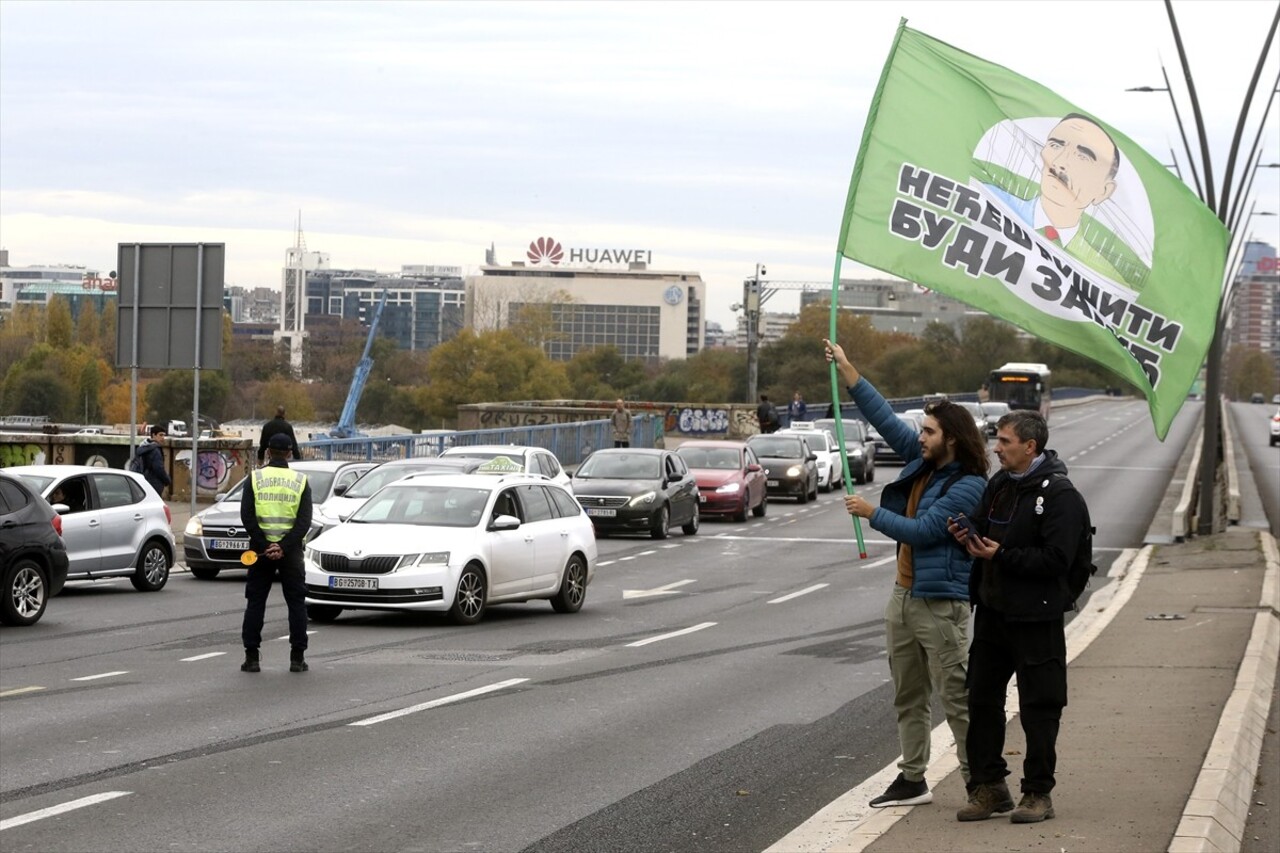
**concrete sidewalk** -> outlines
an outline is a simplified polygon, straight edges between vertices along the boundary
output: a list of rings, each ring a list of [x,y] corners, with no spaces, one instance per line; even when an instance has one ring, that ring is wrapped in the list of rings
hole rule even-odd
[[[1275,538],[1266,530],[1233,527],[1222,533],[1125,552],[1110,569],[1114,582],[1098,589],[1068,627],[1069,699],[1059,735],[1055,819],[1038,824],[1014,825],[1006,817],[962,825],[954,816],[967,799],[946,724],[935,729],[933,759],[927,777],[935,798],[929,805],[875,810],[865,805],[897,775],[893,765],[834,802],[768,849],[773,853],[797,851],[1071,851],[1193,851],[1280,850],[1280,838],[1244,838],[1259,762],[1266,726],[1280,655],[1280,575]],[[1024,740],[1016,715],[1016,685],[1009,688],[1006,748],[1010,787],[1017,801]],[[1186,458],[1169,489],[1177,490],[1190,465]]]

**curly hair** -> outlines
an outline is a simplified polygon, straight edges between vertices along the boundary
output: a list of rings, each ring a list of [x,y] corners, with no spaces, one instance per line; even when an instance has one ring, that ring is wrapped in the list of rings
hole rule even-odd
[[[944,439],[955,439],[954,451],[956,460],[966,473],[986,476],[989,469],[989,461],[985,438],[979,430],[970,412],[965,408],[950,401],[943,400],[930,403],[924,407],[925,414],[933,417],[937,422]]]

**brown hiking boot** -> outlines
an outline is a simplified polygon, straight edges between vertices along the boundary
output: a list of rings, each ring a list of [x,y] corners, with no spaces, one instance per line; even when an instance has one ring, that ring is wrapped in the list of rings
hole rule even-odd
[[[984,820],[998,814],[1006,813],[1015,808],[1006,782],[1002,781],[994,784],[977,784],[970,793],[968,804],[957,812],[957,820],[962,822]]]
[[[1011,814],[1011,823],[1034,823],[1054,818],[1055,814],[1050,795],[1046,794],[1028,792],[1024,793],[1018,805]]]

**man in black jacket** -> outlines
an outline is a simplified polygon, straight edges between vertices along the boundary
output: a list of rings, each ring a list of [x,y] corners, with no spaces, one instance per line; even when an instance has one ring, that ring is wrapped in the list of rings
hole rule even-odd
[[[1012,810],[1012,823],[1032,823],[1055,817],[1050,793],[1055,785],[1056,743],[1062,710],[1067,704],[1066,651],[1063,614],[1071,605],[1066,576],[1084,536],[1088,508],[1066,475],[1067,468],[1054,451],[1044,449],[1048,439],[1047,424],[1038,411],[1014,410],[998,420],[995,452],[1002,469],[992,478],[971,521],[978,537],[970,537],[954,520],[949,529],[975,559],[970,578],[970,596],[975,608],[975,623],[969,658],[969,726],[966,742],[971,780],[969,803],[956,814],[959,821],[981,820]],[[1011,675],[1018,679],[1020,719],[1026,738],[1021,800],[1015,809],[1005,779],[1009,772],[1004,757],[1005,697]]]
[[[163,498],[165,489],[171,485],[171,479],[166,470],[164,462],[163,446],[167,435],[163,426],[153,425],[149,432],[149,439],[142,442],[135,453],[141,464],[143,476],[157,493]]]
[[[269,440],[276,434],[286,434],[290,440],[289,448],[294,461],[300,461],[302,458],[292,425],[285,418],[286,408],[282,405],[277,407],[276,416],[263,425],[257,456],[259,467],[263,463]]]

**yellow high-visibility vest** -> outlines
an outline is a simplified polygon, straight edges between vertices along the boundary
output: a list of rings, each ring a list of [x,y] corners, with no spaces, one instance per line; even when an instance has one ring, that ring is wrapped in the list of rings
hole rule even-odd
[[[290,469],[273,466],[268,466],[254,470],[252,480],[255,503],[255,514],[259,524],[269,542],[280,542],[292,528],[297,517],[306,483],[306,475]]]

